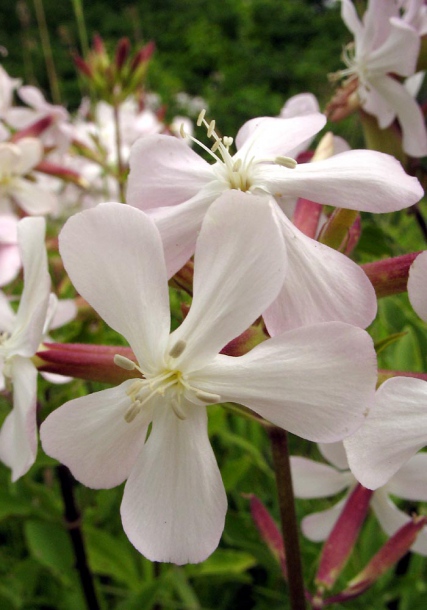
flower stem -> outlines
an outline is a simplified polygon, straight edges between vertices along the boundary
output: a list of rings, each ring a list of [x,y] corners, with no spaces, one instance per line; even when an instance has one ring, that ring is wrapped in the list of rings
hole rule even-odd
[[[123,203],[125,202],[124,175],[124,166],[121,149],[122,144],[121,139],[120,125],[119,108],[119,102],[114,99],[113,107],[114,113],[115,135],[116,144],[117,162],[117,177],[120,201]]]
[[[291,610],[305,610],[305,595],[296,516],[291,474],[287,432],[277,427],[271,427],[268,431],[271,443],[278,495],[282,533],[285,551],[285,555],[288,574],[288,580]]]
[[[57,469],[64,505],[64,514],[66,525],[70,535],[74,551],[76,564],[75,565],[79,575],[88,610],[99,610],[100,606],[97,597],[94,584],[93,577],[87,562],[86,554],[83,537],[80,525],[81,521],[81,516],[76,505],[73,490],[73,480],[69,470],[64,465],[59,465]]]

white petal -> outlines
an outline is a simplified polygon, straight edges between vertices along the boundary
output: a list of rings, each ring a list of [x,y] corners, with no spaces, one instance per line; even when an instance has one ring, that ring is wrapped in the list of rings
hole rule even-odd
[[[13,409],[6,418],[0,432],[0,460],[12,469],[12,481],[15,481],[25,474],[35,461],[37,452],[37,434],[36,411],[37,389],[37,370],[29,359],[15,356],[12,361],[13,405]]]
[[[1,175],[9,175],[15,173],[15,169],[19,162],[21,154],[19,149],[15,144],[6,142],[8,143],[0,143],[0,163]]]
[[[130,158],[130,172],[128,181],[126,201],[131,205],[144,210],[156,207],[160,207],[180,204],[195,196],[201,188],[213,180],[214,176],[211,166],[196,153],[183,141],[173,136],[159,135],[141,137],[132,147]]]
[[[343,509],[345,502],[347,501],[348,495],[331,508],[326,510],[309,515],[302,520],[301,527],[304,535],[310,540],[314,542],[319,542],[324,540],[328,537],[332,530]]]
[[[15,178],[13,181],[13,189],[11,195],[18,205],[29,215],[41,215],[55,212],[57,208],[57,199],[55,195],[34,183],[22,178]]]
[[[427,322],[427,251],[419,255],[412,264],[409,271],[408,286],[408,295],[412,306],[420,318]]]
[[[48,105],[43,95],[40,90],[33,86],[27,85],[19,88],[18,92],[20,99],[29,106],[31,106],[36,109],[47,110]]]
[[[156,409],[151,434],[126,484],[121,510],[123,527],[132,544],[146,557],[152,561],[172,562],[178,564],[197,563],[207,558],[216,549],[223,530],[227,501],[219,470],[207,434],[206,408],[188,405],[188,418],[182,421],[178,419],[168,405]]]
[[[395,377],[384,382],[377,391],[375,405],[363,426],[350,438],[344,442],[350,467],[358,480],[366,487],[370,489],[376,489],[386,483],[394,473],[420,449],[427,444],[427,383],[419,379],[406,377]]]
[[[222,401],[236,402],[245,405],[273,423],[310,441],[335,442],[350,434],[360,426],[373,399],[376,380],[376,360],[372,341],[367,333],[355,327],[337,322],[301,328],[288,332],[264,342],[242,357],[230,357],[219,355],[211,364],[191,375],[191,383],[202,390],[220,395]]]
[[[353,34],[357,38],[361,36],[363,32],[363,28],[362,24],[359,19],[357,12],[352,0],[341,0],[341,16],[344,22],[347,27]]]
[[[156,368],[159,359],[163,356],[169,331],[170,319],[166,272],[160,236],[152,220],[142,212],[130,206],[116,203],[106,203],[75,215],[68,220],[59,237],[60,252],[66,269],[75,287],[109,325],[128,340],[141,365]]]
[[[128,477],[144,444],[149,420],[145,413],[139,413],[132,422],[127,423],[124,417],[132,402],[126,392],[134,380],[129,380],[116,387],[94,393],[68,402],[50,414],[40,428],[40,435],[43,448],[48,455],[57,459],[69,468],[77,480],[92,488],[110,488],[120,484]]]
[[[44,241],[45,237],[45,221],[41,218],[25,218],[18,223],[18,237],[24,272],[24,286],[15,321],[15,325],[11,339],[13,343],[13,353],[18,353],[23,356],[33,356],[41,342],[44,324],[48,307],[50,288],[50,278],[47,265],[47,258]]]
[[[347,457],[344,446],[342,442],[335,443],[327,443],[329,444],[322,443],[317,445],[323,457],[337,468],[341,470],[348,470],[349,468]]]
[[[402,142],[404,151],[410,155],[416,157],[426,156],[427,152],[427,134],[423,115],[420,107],[403,85],[391,77],[386,76],[375,80],[375,86],[377,90],[393,109],[396,114],[402,130],[403,141]]]
[[[399,19],[392,18],[390,22],[390,30],[385,42],[371,53],[368,61],[369,73],[373,72],[382,75],[389,73],[397,74],[401,76],[409,76],[415,72],[416,65],[420,46],[420,37],[414,29]]]
[[[306,236],[300,231],[279,210],[278,215],[287,248],[289,263],[286,279],[278,297],[264,313],[264,318],[268,331],[272,336],[293,328],[328,321],[342,321],[362,327],[367,327],[375,317],[377,309],[377,303],[374,289],[363,270],[345,255]]]
[[[320,112],[319,104],[316,97],[311,93],[303,93],[292,96],[287,101],[280,111],[280,118],[292,118],[296,116],[310,115],[311,114]]]
[[[385,533],[391,536],[411,520],[411,516],[398,509],[388,497],[384,489],[380,489],[375,492],[371,501],[371,506],[381,526]],[[418,535],[414,544],[412,545],[411,550],[422,555],[427,555],[427,528],[423,528]]]
[[[314,163],[299,164],[293,170],[284,167],[268,166],[263,168],[262,181],[268,191],[286,197],[302,197],[323,204],[356,210],[374,212],[389,212],[399,210],[415,203],[423,196],[423,190],[418,180],[406,174],[401,165],[394,157],[376,151],[360,150],[351,150]]]
[[[176,362],[185,367],[192,361],[191,370],[202,365],[216,354],[230,341],[249,327],[278,294],[284,279],[286,268],[286,253],[282,238],[268,199],[237,191],[229,191],[214,202],[205,217],[197,243],[195,256],[193,300],[189,313],[182,324],[171,336],[171,347],[178,341],[183,341],[188,345]]]
[[[15,169],[16,173],[23,175],[27,173],[37,165],[41,161],[43,154],[43,147],[39,139],[29,137],[20,139],[16,144],[21,152],[21,158]]]
[[[21,267],[21,259],[17,245],[11,245],[1,246],[0,244],[0,286],[5,286],[14,279],[15,279],[18,274]]]
[[[9,300],[5,294],[0,290],[0,324],[1,332],[7,332],[8,334],[12,332],[15,322],[15,313],[10,305]]]
[[[210,205],[219,195],[219,182],[202,188],[193,198],[179,205],[168,206],[156,208],[146,211],[154,221],[161,234],[167,267],[168,277],[172,277],[189,259],[194,253],[196,241],[203,219]]]
[[[399,470],[390,480],[386,486],[389,493],[404,499],[416,501],[427,501],[427,453],[419,453],[411,458],[407,463],[402,466]]]
[[[291,464],[291,470],[294,493],[297,498],[321,498],[336,494],[350,486],[354,479],[351,474],[340,472],[330,466],[302,457],[293,456],[290,458]]]
[[[291,118],[260,117],[250,120],[241,127],[236,137],[236,146],[239,151],[235,158],[253,157],[260,157],[286,155],[297,147],[317,134],[324,126],[327,118],[320,112]]]

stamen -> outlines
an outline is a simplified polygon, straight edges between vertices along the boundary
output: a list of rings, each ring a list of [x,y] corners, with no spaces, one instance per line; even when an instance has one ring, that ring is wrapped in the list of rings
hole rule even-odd
[[[179,340],[172,348],[169,353],[169,357],[175,358],[179,357],[183,352],[186,346],[186,342],[182,340]]]
[[[221,402],[221,398],[220,395],[207,392],[201,390],[197,390],[195,394],[196,398],[208,404],[212,404],[216,403]]]
[[[229,136],[224,136],[223,138],[223,142],[224,146],[228,149],[233,143],[234,140],[233,137]]]
[[[207,132],[207,136],[210,138],[214,132],[215,128],[215,120],[211,120],[211,121],[209,124],[209,126]]]
[[[294,169],[297,165],[297,161],[294,159],[290,157],[284,156],[277,156],[275,159],[275,163],[282,166],[286,167],[290,169]]]
[[[234,172],[238,172],[240,169],[242,165],[242,161],[241,159],[237,159],[233,165],[232,171]]]
[[[182,138],[185,139],[187,136],[186,131],[185,133],[184,123],[181,123],[179,131]]]
[[[199,128],[202,124],[206,113],[206,109],[202,109],[200,113],[199,114],[196,124]]]
[[[115,354],[114,357],[114,363],[121,368],[129,371],[134,370],[138,367],[137,366],[135,362],[124,356],[119,354]]]
[[[127,423],[131,423],[135,418],[140,411],[141,410],[141,406],[140,401],[136,400],[130,406],[126,412],[124,416],[124,418]]]
[[[212,153],[213,152],[217,152],[216,151],[219,147],[221,143],[221,139],[219,139],[215,141],[211,148]]]
[[[176,398],[173,398],[170,404],[173,411],[176,416],[182,421],[186,419],[186,416],[182,410],[181,406]]]

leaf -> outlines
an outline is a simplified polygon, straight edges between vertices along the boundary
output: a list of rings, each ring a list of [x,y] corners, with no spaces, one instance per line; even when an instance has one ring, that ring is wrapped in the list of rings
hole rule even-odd
[[[377,354],[381,353],[383,351],[390,345],[391,345],[400,339],[400,338],[405,336],[406,332],[405,330],[405,332],[395,333],[390,335],[383,339],[376,342],[374,346]]]
[[[71,574],[74,564],[74,557],[71,542],[68,533],[60,526],[54,523],[36,520],[28,520],[24,526],[24,530],[28,548],[32,556],[41,564],[46,567],[65,583],[70,585],[71,581]]]
[[[26,516],[32,512],[32,508],[30,503],[19,497],[10,495],[5,495],[3,490],[0,496],[0,520],[8,517],[15,516]]]
[[[188,566],[187,570],[187,574],[193,576],[222,576],[226,575],[232,577],[245,572],[256,564],[256,560],[251,554],[233,550],[229,550],[217,549],[214,554],[201,564]]]

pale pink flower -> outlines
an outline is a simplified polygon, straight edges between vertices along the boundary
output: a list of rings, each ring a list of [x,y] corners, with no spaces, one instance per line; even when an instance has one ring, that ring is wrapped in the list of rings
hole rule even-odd
[[[373,395],[376,376],[375,358],[370,337],[363,330],[337,322],[302,328],[268,340],[240,358],[218,354],[223,347],[252,324],[279,292],[286,270],[286,251],[268,201],[235,191],[221,197],[210,208],[201,227],[195,254],[194,296],[190,310],[180,327],[170,334],[170,318],[166,268],[160,235],[150,217],[132,207],[108,202],[69,218],[59,238],[64,265],[77,289],[109,325],[129,341],[139,365],[116,355],[115,364],[136,372],[134,378],[116,387],[68,402],[48,416],[40,429],[44,451],[66,464],[78,480],[93,488],[112,488],[127,479],[121,509],[124,530],[135,547],[151,560],[182,563],[203,561],[216,547],[222,532],[227,502],[221,478],[207,435],[207,404],[231,401],[242,404],[274,423],[308,439],[337,440],[360,426]],[[147,441],[149,422],[153,425]]]
[[[400,18],[397,3],[390,0],[370,0],[362,20],[359,19],[355,6],[351,0],[342,0],[342,17],[347,27],[354,34],[354,43],[348,45],[343,56],[348,69],[340,71],[337,75],[358,79],[358,93],[362,108],[377,118],[380,128],[385,129],[397,118],[402,130],[404,152],[415,157],[427,155],[427,134],[421,109],[402,83],[392,76],[409,77],[415,73],[420,45],[420,38],[418,32]]]
[[[264,315],[269,332],[274,335],[293,327],[324,321],[339,320],[366,327],[376,314],[376,298],[372,287],[363,271],[352,261],[340,253],[303,235],[287,218],[280,208],[300,197],[324,204],[372,212],[387,212],[409,206],[421,198],[423,191],[418,181],[404,172],[400,164],[392,157],[378,152],[355,150],[345,152],[315,163],[297,164],[292,157],[296,150],[324,126],[326,118],[318,113],[286,119],[266,117],[252,120],[242,127],[236,138],[237,153],[232,155],[230,149],[232,138],[219,138],[211,126],[207,128],[215,141],[214,164],[210,165],[179,139],[163,135],[148,136],[137,141],[131,152],[127,199],[131,205],[147,211],[155,221],[162,237],[169,276],[173,275],[193,254],[198,231],[209,207],[222,193],[239,190],[263,196],[267,205],[269,200],[275,199],[274,214],[281,228],[289,259],[287,280],[274,304]]]
[[[321,453],[331,466],[302,457],[291,457],[291,466],[294,490],[296,497],[308,499],[329,497],[348,489],[344,497],[329,509],[306,516],[302,521],[301,527],[305,536],[314,541],[323,541],[328,537],[341,513],[346,502],[357,482],[349,467],[342,442],[318,445]],[[427,454],[420,454],[415,456],[379,489],[372,496],[370,505],[379,523],[386,534],[391,536],[404,525],[412,520],[412,516],[398,509],[389,495],[412,501],[427,501]],[[412,545],[411,550],[422,555],[427,555],[427,531],[425,527],[418,536],[416,542]]]
[[[9,215],[0,215],[0,286],[4,286],[13,280],[17,275],[21,267],[21,262],[18,244],[17,228],[18,220],[15,216]]]
[[[376,394],[375,405],[363,426],[354,435],[344,441],[351,469],[360,482],[366,487],[373,489],[380,487],[406,462],[419,450],[427,445],[427,382],[421,379],[401,376],[389,379],[382,384]],[[427,251],[416,258],[410,269],[408,284],[408,292],[411,303],[420,317],[427,321]]]
[[[13,388],[13,409],[6,418],[0,431],[0,459],[12,469],[12,481],[16,480],[28,471],[35,460],[37,451],[36,400],[37,394],[37,370],[31,359],[36,352],[42,339],[49,304],[50,282],[47,266],[47,259],[44,245],[45,221],[41,218],[27,218],[20,221],[18,228],[18,238],[24,269],[24,288],[16,315],[4,294],[0,292],[0,388],[4,389],[10,383]]]

